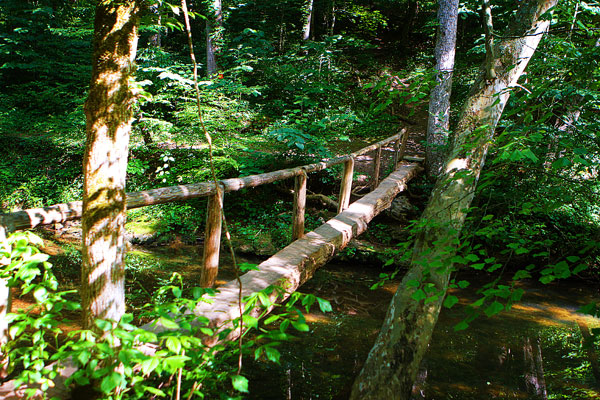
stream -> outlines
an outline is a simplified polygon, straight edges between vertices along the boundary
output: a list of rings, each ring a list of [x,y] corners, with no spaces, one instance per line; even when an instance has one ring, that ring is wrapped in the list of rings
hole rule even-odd
[[[588,353],[582,346],[582,337],[579,324],[590,329],[600,326],[600,320],[576,313],[578,308],[598,298],[596,289],[573,282],[560,282],[554,285],[520,284],[526,291],[522,301],[510,310],[490,318],[483,316],[472,322],[467,330],[455,332],[453,327],[465,317],[464,306],[477,298],[474,288],[489,281],[481,276],[462,276],[472,284],[470,290],[453,291],[461,301],[451,309],[443,309],[413,390],[413,400],[433,399],[600,399],[600,394],[589,366]],[[251,383],[249,399],[348,399],[353,379],[358,373],[375,339],[391,298],[399,281],[389,283],[374,291],[368,288],[378,280],[380,269],[333,263],[322,268],[300,290],[330,300],[334,312],[325,314],[311,310],[307,317],[311,327],[311,332],[296,335],[299,339],[281,346],[281,365],[246,360],[246,371]]]

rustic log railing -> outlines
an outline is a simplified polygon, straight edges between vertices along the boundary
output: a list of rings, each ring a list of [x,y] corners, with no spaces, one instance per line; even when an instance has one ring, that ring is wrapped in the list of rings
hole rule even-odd
[[[207,287],[213,286],[218,272],[223,204],[218,203],[217,189],[221,191],[221,200],[224,193],[236,191],[295,177],[295,182],[292,231],[292,241],[304,236],[304,232],[307,174],[323,170],[336,165],[344,164],[338,201],[338,214],[349,207],[355,158],[372,151],[376,151],[372,184],[372,189],[376,188],[379,182],[382,148],[394,142],[394,169],[404,157],[407,136],[406,129],[402,129],[399,133],[347,155],[303,166],[243,177],[219,180],[216,188],[214,182],[205,182],[186,185],[181,185],[127,193],[127,210],[136,208],[209,196],[206,225],[201,285]],[[82,201],[76,201],[42,208],[31,209],[0,215],[0,235],[18,230],[29,229],[39,226],[60,223],[81,218],[82,214]]]

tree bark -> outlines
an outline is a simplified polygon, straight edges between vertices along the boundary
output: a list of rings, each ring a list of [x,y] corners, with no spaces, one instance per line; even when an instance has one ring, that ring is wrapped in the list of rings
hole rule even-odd
[[[426,170],[429,177],[436,178],[440,175],[447,150],[449,135],[450,102],[456,43],[458,11],[459,0],[439,0],[438,19],[439,24],[435,51],[436,65],[436,85],[431,92],[429,106],[429,115],[427,133],[426,164]]]
[[[496,50],[498,57],[495,61],[497,77],[493,80],[486,80],[485,71],[481,72],[465,104],[455,135],[451,153],[445,165],[444,173],[437,182],[428,205],[423,214],[424,226],[416,239],[411,266],[393,298],[381,330],[362,370],[354,384],[350,399],[408,399],[422,358],[434,329],[453,268],[452,261],[460,232],[465,220],[489,146],[493,138],[495,128],[509,97],[511,89],[523,72],[550,22],[539,17],[550,10],[559,0],[530,0],[523,1],[505,37]]]
[[[303,22],[302,39],[306,41],[310,38],[311,29],[311,25],[313,12],[313,4],[314,0],[305,0],[304,7],[306,8],[304,9]]]
[[[133,70],[137,44],[137,26],[139,6],[136,0],[114,2],[101,0],[96,7],[92,78],[88,97],[85,104],[87,141],[84,159],[84,184],[82,230],[83,241],[82,286],[81,291],[85,327],[91,328],[95,318],[119,320],[125,310],[124,287],[124,263],[125,245],[124,240],[126,213],[125,179],[132,114],[133,97],[128,82]]]
[[[216,74],[218,70],[217,59],[217,55],[219,51],[222,39],[222,4],[221,0],[213,0],[209,6],[209,16],[206,22],[206,36],[207,72],[208,78]]]
[[[496,77],[494,65],[495,56],[494,53],[494,42],[493,35],[494,37],[493,20],[491,6],[489,0],[483,0],[483,14],[484,24],[485,38],[486,60],[486,74],[487,79],[492,79]]]

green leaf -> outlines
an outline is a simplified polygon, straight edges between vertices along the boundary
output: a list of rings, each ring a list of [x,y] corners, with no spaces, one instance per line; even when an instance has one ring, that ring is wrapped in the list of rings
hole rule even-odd
[[[468,281],[462,280],[457,283],[460,288],[463,289],[467,288],[470,284]]]
[[[91,352],[87,350],[83,350],[77,355],[77,359],[83,367],[84,366],[85,366],[89,360],[91,356]]]
[[[411,298],[417,301],[420,301],[426,298],[427,297],[425,293],[422,289],[417,289],[411,296]]]
[[[156,396],[163,397],[167,396],[166,395],[162,390],[149,386],[144,385],[143,388],[146,391]]]
[[[233,388],[238,391],[244,393],[248,393],[248,379],[240,375],[233,375],[231,378]]]
[[[513,280],[517,280],[530,278],[531,276],[530,272],[526,270],[520,270],[516,272],[513,277]]]
[[[324,312],[330,312],[332,311],[332,307],[329,301],[321,298],[317,297],[317,300],[321,311]]]
[[[291,323],[293,327],[297,330],[301,332],[308,332],[310,329],[308,325],[304,322],[296,321],[292,321]]]
[[[453,327],[454,331],[456,332],[464,330],[468,328],[469,326],[469,324],[465,321],[461,321]]]
[[[171,371],[174,371],[185,366],[185,362],[191,359],[187,356],[181,355],[177,355],[175,356],[171,356],[164,359],[165,364],[169,367]]]
[[[246,314],[244,315],[243,316],[243,323],[249,328],[257,328],[258,326],[258,320],[256,317]]]
[[[267,358],[269,360],[276,363],[279,363],[280,357],[280,352],[276,349],[270,346],[266,346],[264,350]]]
[[[142,373],[145,375],[149,374],[157,368],[159,364],[159,362],[158,358],[153,357],[142,361],[141,366]]]
[[[167,329],[174,330],[179,329],[179,324],[172,320],[164,317],[160,317],[158,320],[158,324],[163,326],[163,327]]]
[[[279,316],[277,315],[272,315],[265,319],[264,324],[264,325],[268,325],[275,321],[279,319]]]
[[[443,305],[447,308],[451,308],[456,304],[457,304],[459,300],[458,299],[457,297],[452,295],[448,295],[444,301]]]
[[[494,301],[491,305],[486,308],[484,312],[489,317],[499,313],[500,312],[504,309],[504,305],[498,301]]]
[[[111,372],[111,373],[103,378],[101,382],[100,388],[103,393],[108,394],[112,392],[116,387],[120,385],[120,384],[124,378],[120,373],[115,372]]]
[[[575,274],[577,274],[589,268],[587,264],[579,264],[574,268],[572,273]]]
[[[268,307],[272,306],[273,303],[272,302],[267,295],[263,292],[258,292],[258,297],[261,303],[264,307]]]
[[[570,166],[571,164],[570,160],[566,158],[562,157],[553,162],[552,165],[552,169],[559,169]]]
[[[470,253],[464,257],[466,261],[475,262],[479,260],[479,256],[475,255],[477,254]]]
[[[100,329],[105,332],[110,330],[111,328],[112,330],[112,323],[108,321],[99,319],[96,319],[94,322],[96,326]]]
[[[526,157],[530,159],[531,161],[535,162],[539,161],[539,158],[533,153],[531,149],[527,148],[528,149],[523,150],[522,154]]]
[[[420,282],[417,280],[409,280],[406,285],[407,287],[412,288],[416,288],[420,286]]]
[[[167,338],[165,342],[165,346],[172,352],[178,355],[181,349],[181,341],[177,338],[172,336]]]

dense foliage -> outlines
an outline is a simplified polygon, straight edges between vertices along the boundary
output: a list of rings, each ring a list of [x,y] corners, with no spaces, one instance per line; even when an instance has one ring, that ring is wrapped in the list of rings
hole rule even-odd
[[[432,77],[436,1],[349,0],[315,2],[311,39],[301,41],[303,2],[290,0],[239,2],[223,1],[224,22],[218,55],[219,75],[201,80],[202,112],[215,143],[214,160],[218,178],[253,174],[327,157],[396,131],[409,123],[413,134],[422,131]],[[600,257],[599,165],[600,161],[600,37],[597,27],[600,14],[598,3],[571,0],[562,2],[554,13],[552,26],[529,65],[526,76],[515,88],[496,135],[461,244],[456,263],[489,273],[490,281],[459,327],[464,329],[477,314],[497,314],[522,295],[509,281],[533,277],[545,283],[576,276],[597,282]],[[0,144],[4,150],[0,163],[0,212],[78,200],[82,190],[82,158],[85,136],[84,101],[89,80],[94,1],[6,0],[0,4]],[[137,94],[134,128],[127,172],[129,191],[210,180],[208,150],[196,116],[191,68],[177,4],[157,0],[144,9],[134,88]],[[35,323],[56,337],[55,296],[73,296],[62,292],[45,295],[58,286],[46,265],[20,238],[10,243],[21,249],[10,257],[37,261],[22,285],[51,312],[43,322],[28,314],[15,317],[15,336],[27,341],[27,347],[13,347],[14,359],[42,374],[39,366],[53,358],[72,356],[84,367],[74,379],[83,385],[94,373],[91,363],[105,357],[103,341],[118,338],[131,347],[139,338],[129,318],[118,326],[98,325],[106,334],[100,339],[90,332],[74,334],[58,352],[48,352],[45,339],[24,328]],[[290,211],[279,198],[284,195],[269,189],[231,195],[225,203],[234,235],[264,247],[262,232],[270,232],[267,240],[279,247],[288,242]],[[129,213],[131,230],[147,230],[166,242],[177,238],[195,244],[205,217],[205,203],[200,200],[133,211]],[[461,3],[452,115],[454,122],[485,54],[478,2],[469,0]],[[167,343],[168,352],[148,359],[132,350],[119,361],[130,367],[140,362],[145,374],[156,373],[155,381],[168,377],[184,365],[208,363],[203,353],[181,353],[195,344],[192,330],[183,338],[153,336],[142,341]],[[226,363],[214,355],[212,369],[189,369],[188,387],[199,379],[213,380],[208,392],[222,391],[224,380],[243,393],[244,381],[218,368]],[[125,383],[107,366],[101,379],[106,394],[123,387],[142,397],[148,388],[138,381]],[[200,55],[209,8],[207,2],[192,1],[193,32]],[[503,28],[513,15],[515,1],[493,0],[494,26]],[[325,173],[310,188],[330,195],[337,184]],[[174,284],[159,292],[171,300],[169,307],[179,307],[183,297]],[[277,360],[276,351],[263,346],[257,355]],[[322,217],[316,214],[307,221],[309,228],[317,225]],[[595,303],[585,310],[600,316]],[[450,295],[445,304],[452,307],[458,300]],[[426,194],[431,185],[424,181],[419,184]],[[169,308],[152,309],[152,318]],[[48,276],[46,283],[36,283],[40,274]],[[304,320],[294,313],[293,324]],[[467,287],[461,279],[452,286]],[[33,372],[29,378],[36,380],[42,376]],[[69,300],[59,307],[74,306]]]

